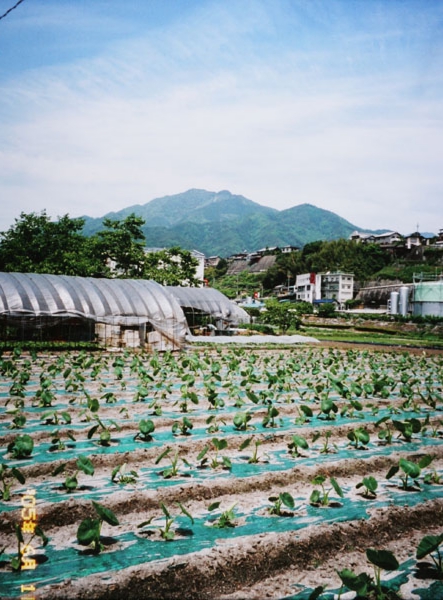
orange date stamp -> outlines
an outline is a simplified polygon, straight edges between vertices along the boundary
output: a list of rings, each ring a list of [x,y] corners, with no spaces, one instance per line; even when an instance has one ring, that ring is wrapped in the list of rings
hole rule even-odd
[[[36,502],[35,489],[28,489],[21,499],[21,534],[31,534],[31,541],[22,545],[20,549],[20,566],[21,570],[34,570],[37,566],[37,561],[31,556],[36,552],[31,544],[32,539],[34,535],[37,524]],[[21,587],[21,595],[20,600],[35,600],[36,596],[34,594],[37,588],[32,584],[23,584]]]

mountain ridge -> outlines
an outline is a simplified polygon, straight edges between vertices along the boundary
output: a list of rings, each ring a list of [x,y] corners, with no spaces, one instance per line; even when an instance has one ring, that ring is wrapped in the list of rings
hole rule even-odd
[[[155,198],[144,204],[131,205],[118,211],[110,212],[99,218],[81,217],[86,221],[82,232],[86,235],[93,235],[103,228],[103,219],[122,220],[132,213],[145,219],[145,224],[142,228],[148,247],[169,247],[177,245],[188,250],[196,249],[208,256],[214,255],[227,256],[242,251],[253,251],[263,247],[286,246],[301,247],[312,241],[346,238],[355,230],[371,233],[381,233],[388,230],[369,230],[352,224],[332,211],[321,209],[310,203],[305,203],[281,210],[263,206],[241,195],[233,194],[227,190],[213,192],[196,188],[192,188],[183,193]]]

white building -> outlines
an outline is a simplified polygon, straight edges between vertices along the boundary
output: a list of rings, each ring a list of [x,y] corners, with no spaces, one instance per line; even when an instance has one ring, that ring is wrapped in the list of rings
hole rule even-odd
[[[193,257],[197,259],[198,263],[196,270],[195,278],[201,282],[203,283],[205,276],[204,278],[205,262],[205,255],[201,252],[197,250],[192,250],[190,251]]]
[[[332,273],[327,273],[319,274],[321,278],[320,293],[320,298],[316,299],[333,299],[342,307],[344,307],[345,301],[353,299],[354,279],[354,274],[338,272],[334,272]]]
[[[383,247],[387,247],[403,242],[403,237],[397,232],[392,231],[379,234],[371,234],[363,233],[358,231],[354,231],[350,236],[349,240],[350,239],[356,242],[371,243],[377,244]]]
[[[295,291],[297,301],[304,301],[312,303],[316,300],[321,300],[326,299],[335,300],[342,309],[346,301],[353,299],[354,285],[354,275],[350,273],[335,272],[331,273],[307,273],[296,276]]]
[[[315,295],[317,287],[319,287],[321,281],[320,276],[313,273],[304,273],[306,274],[297,275],[296,278],[294,293],[296,294],[297,301],[303,301],[311,303],[316,299],[316,295]]]

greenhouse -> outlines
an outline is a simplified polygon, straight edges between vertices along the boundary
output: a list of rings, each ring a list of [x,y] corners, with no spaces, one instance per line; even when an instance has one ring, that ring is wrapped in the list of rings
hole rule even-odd
[[[55,340],[97,342],[101,345],[117,347],[147,345],[162,350],[182,347],[188,330],[184,313],[171,293],[159,284],[151,280],[102,279],[42,274],[0,273],[0,334],[2,340],[41,341]]]
[[[212,332],[216,333],[220,333],[240,323],[249,323],[250,319],[248,313],[217,290],[213,288],[197,288],[168,286],[166,289],[172,294],[182,308],[186,316],[189,327],[192,333]]]

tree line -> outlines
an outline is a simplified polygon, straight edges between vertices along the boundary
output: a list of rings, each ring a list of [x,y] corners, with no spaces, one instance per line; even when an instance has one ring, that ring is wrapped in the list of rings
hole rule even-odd
[[[185,285],[196,286],[201,283],[196,278],[197,259],[188,251],[178,247],[146,252],[146,239],[141,227],[145,224],[144,219],[132,213],[123,220],[104,219],[103,223],[104,229],[89,237],[82,234],[85,219],[71,218],[66,214],[53,222],[44,209],[41,213],[23,213],[7,231],[0,233],[0,272],[42,273],[88,277],[152,279],[164,285]]]

